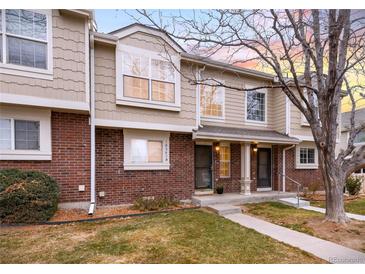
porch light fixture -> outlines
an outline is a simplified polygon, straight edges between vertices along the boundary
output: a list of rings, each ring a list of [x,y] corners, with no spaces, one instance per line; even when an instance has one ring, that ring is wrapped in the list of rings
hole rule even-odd
[[[219,152],[220,148],[219,144],[218,146],[217,144],[215,147],[216,152]]]
[[[256,152],[257,152],[258,149],[257,144],[253,144],[253,151]]]

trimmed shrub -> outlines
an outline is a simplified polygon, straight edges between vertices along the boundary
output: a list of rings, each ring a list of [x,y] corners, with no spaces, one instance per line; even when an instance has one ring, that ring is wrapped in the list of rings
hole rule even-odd
[[[167,197],[153,198],[144,198],[142,197],[135,200],[131,208],[134,209],[144,211],[152,211],[166,209],[170,207],[178,206],[179,202],[178,201],[172,198]]]
[[[362,178],[353,176],[351,176],[346,179],[346,188],[348,191],[350,195],[357,195],[360,191],[362,183]]]
[[[57,209],[59,193],[57,182],[51,177],[41,172],[35,171],[23,171],[15,169],[0,170],[0,223],[30,223],[46,221],[53,216]]]

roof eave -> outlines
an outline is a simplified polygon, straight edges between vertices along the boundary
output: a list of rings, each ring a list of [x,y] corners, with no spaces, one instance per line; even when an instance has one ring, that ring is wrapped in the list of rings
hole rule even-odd
[[[231,134],[221,134],[213,133],[215,134],[206,133],[202,133],[196,132],[194,138],[196,139],[200,139],[221,140],[229,141],[246,142],[259,142],[264,143],[285,144],[298,144],[301,142],[299,139],[290,137],[292,138],[289,139],[279,138],[259,137],[255,136],[246,136]]]
[[[185,53],[181,53],[181,59],[187,61],[200,64],[219,69],[225,69],[225,70],[237,73],[244,74],[244,75],[262,79],[266,80],[273,81],[275,77],[272,75],[257,71],[236,67],[227,63],[228,64],[226,64],[222,62],[210,60],[209,59]]]

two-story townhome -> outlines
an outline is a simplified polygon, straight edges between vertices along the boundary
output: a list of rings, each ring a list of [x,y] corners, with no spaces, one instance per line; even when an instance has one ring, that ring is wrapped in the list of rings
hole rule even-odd
[[[216,186],[223,186],[225,192],[248,194],[254,191],[269,191],[273,190],[292,191],[294,187],[283,174],[305,185],[321,180],[318,164],[318,155],[309,126],[299,111],[279,89],[261,89],[254,91],[243,91],[238,88],[267,86],[275,81],[274,76],[257,71],[241,68],[187,53],[181,46],[165,33],[136,23],[107,34],[95,32],[92,12],[81,10],[28,11],[22,10],[1,10],[2,61],[0,65],[0,168],[18,168],[44,171],[57,179],[61,190],[61,205],[71,207],[86,207],[90,204],[109,205],[127,204],[140,197],[170,196],[179,199],[191,199],[194,194],[213,194]],[[190,82],[191,78],[218,80],[233,88],[216,87],[211,85],[195,85]]]
[[[20,10],[2,9],[0,13],[0,168],[17,168],[43,171],[54,177],[58,181],[61,191],[60,203],[71,203],[75,206],[90,202],[90,133],[89,112],[90,106],[89,37],[92,12],[84,10]]]

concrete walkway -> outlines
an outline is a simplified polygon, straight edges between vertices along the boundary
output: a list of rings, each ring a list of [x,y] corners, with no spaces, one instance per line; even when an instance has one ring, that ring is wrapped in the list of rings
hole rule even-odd
[[[350,213],[346,213],[346,214],[349,218],[361,221],[365,221],[365,215],[362,215]],[[300,208],[302,209],[309,210],[319,212],[325,214],[325,209],[323,208],[311,206],[304,206]]]
[[[263,220],[240,213],[226,214],[224,217],[245,227],[253,229],[262,234],[264,234],[272,238],[303,250],[331,263],[338,263],[343,264],[348,263],[352,264],[359,263],[365,264],[365,254],[355,250],[321,239],[302,233],[277,225],[268,222]]]

